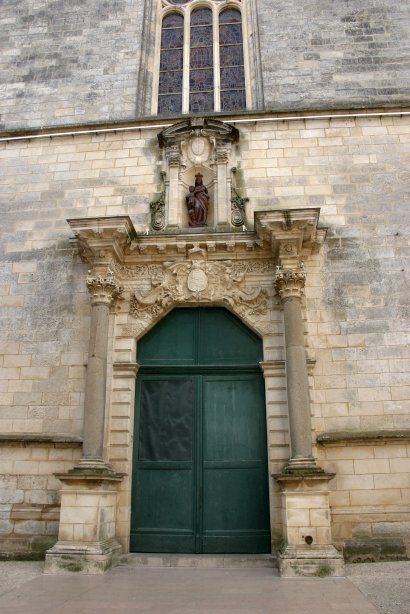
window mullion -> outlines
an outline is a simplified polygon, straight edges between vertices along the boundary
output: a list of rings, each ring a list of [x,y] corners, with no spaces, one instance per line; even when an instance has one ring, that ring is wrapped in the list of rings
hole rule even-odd
[[[214,111],[221,111],[220,96],[220,70],[219,47],[219,16],[217,8],[214,5],[213,10],[213,55],[214,77]]]
[[[245,17],[245,5],[242,10],[242,38],[244,61],[245,90],[246,104],[247,109],[251,108],[252,104],[251,87],[251,79],[249,63],[249,43],[247,27],[247,20]]]
[[[184,33],[183,56],[183,84],[182,107],[182,113],[189,113],[189,97],[190,93],[189,88],[190,66],[190,11],[186,10],[184,17]]]

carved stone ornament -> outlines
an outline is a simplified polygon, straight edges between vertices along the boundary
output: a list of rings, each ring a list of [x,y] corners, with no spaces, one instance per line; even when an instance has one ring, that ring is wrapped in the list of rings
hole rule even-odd
[[[153,230],[159,231],[164,229],[165,225],[165,192],[163,192],[159,199],[150,203],[151,226]]]
[[[179,167],[181,160],[181,154],[179,145],[176,143],[171,143],[166,146],[165,151],[165,156],[169,166],[172,167]]]
[[[250,200],[247,198],[243,198],[236,194],[232,196],[231,205],[231,222],[233,226],[238,227],[246,225],[246,208],[245,210],[246,203]]]
[[[158,134],[158,140],[161,148],[173,148],[176,142],[185,142],[194,137],[191,146],[195,150],[196,139],[203,137],[212,136],[215,141],[219,144],[238,142],[239,136],[239,132],[234,126],[209,118],[194,117],[185,120],[166,128]],[[175,148],[174,151],[179,151]]]
[[[86,280],[86,285],[89,292],[92,304],[97,304],[101,303],[110,305],[115,299],[119,298],[123,291],[123,288],[117,284],[113,277],[113,275],[108,272],[107,277],[89,275]]]
[[[234,263],[212,262],[206,261],[202,249],[194,248],[186,261],[174,263],[164,263],[161,269],[155,271],[151,279],[151,290],[145,293],[135,290],[132,295],[130,305],[130,315],[138,320],[138,328],[143,329],[174,305],[191,304],[212,304],[225,305],[237,314],[245,319],[256,316],[262,316],[267,313],[268,303],[268,294],[266,290],[259,287],[248,287],[244,285],[245,273],[238,270]]]
[[[278,271],[276,277],[275,283],[276,289],[282,301],[284,301],[293,298],[301,298],[305,285],[306,275],[305,271],[286,270],[284,271]]]

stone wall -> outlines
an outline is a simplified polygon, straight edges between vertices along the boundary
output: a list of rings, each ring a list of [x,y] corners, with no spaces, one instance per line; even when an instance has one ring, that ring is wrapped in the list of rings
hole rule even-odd
[[[0,100],[0,127],[15,128],[110,120],[134,117],[135,113],[138,71],[140,53],[144,3],[138,0],[73,0],[68,3],[63,0],[44,2],[40,0],[23,0],[17,3],[13,0],[4,0],[0,7],[1,51],[0,67],[1,81],[8,86],[1,89]]]
[[[409,82],[410,68],[410,58],[407,40],[407,25],[410,17],[408,4],[387,2],[383,0],[350,0],[342,2],[309,0],[278,0],[273,3],[269,0],[258,0],[258,7],[265,107],[275,109],[332,109],[345,107],[385,106],[408,103],[410,94]]]
[[[41,558],[44,554],[44,550],[53,545],[57,538],[60,509],[60,482],[52,475],[57,471],[68,471],[79,456],[79,444],[73,444],[29,442],[6,442],[2,440],[0,444],[0,463],[1,467],[0,484],[0,558]],[[10,415],[14,414],[12,408]]]
[[[155,56],[156,0],[106,0],[102,2],[75,0],[69,3],[59,0],[45,3],[38,0],[3,0],[0,9],[1,44],[0,63],[1,80],[5,84],[0,93],[0,128],[10,129],[134,119],[151,113],[153,72],[157,64]],[[275,110],[327,109],[398,105],[410,102],[410,59],[407,41],[407,26],[410,17],[408,3],[394,3],[383,0],[350,0],[346,2],[307,0],[279,0],[272,5],[271,0],[247,0],[247,12],[253,107]]]
[[[410,123],[409,116],[393,116],[310,119],[240,123],[236,180],[243,196],[248,196],[247,225],[251,229],[255,210],[321,207],[321,224],[328,227],[328,238],[321,252],[306,262],[306,340],[309,357],[316,362],[310,374],[314,432],[409,430],[410,373],[408,283],[408,227]],[[132,131],[0,142],[1,171],[0,364],[0,427],[2,433],[39,433],[81,435],[85,365],[87,361],[89,304],[85,286],[86,269],[71,242],[67,218],[129,214],[138,232],[145,233],[149,224],[149,204],[162,190],[160,175],[162,164],[155,129],[142,126]],[[410,457],[407,442],[319,446],[318,455],[325,468],[336,472],[332,497],[335,538],[341,541],[360,535],[408,535],[410,519],[408,512]],[[31,513],[31,522],[45,522],[46,507],[29,512],[14,506],[56,504],[54,472],[72,467],[74,450],[28,446],[1,449],[11,499],[1,502],[3,537],[7,538],[25,527],[21,513]],[[129,375],[110,391],[111,428],[109,456],[121,471],[130,454],[132,420],[122,406],[133,396]],[[273,470],[279,470],[289,454],[283,373],[278,373],[277,386],[267,390],[272,409],[270,458]],[[270,359],[283,360],[283,334],[277,328],[265,349]],[[135,344],[114,339],[111,331],[111,347],[116,350],[113,360],[129,359]],[[129,500],[125,491],[120,503],[119,519],[121,538],[126,541]],[[32,476],[47,476],[47,484],[30,482]]]

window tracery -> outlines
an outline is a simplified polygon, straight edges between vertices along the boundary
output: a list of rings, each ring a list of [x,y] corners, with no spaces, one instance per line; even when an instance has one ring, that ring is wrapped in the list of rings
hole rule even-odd
[[[158,106],[156,110],[160,114],[241,110],[246,108],[249,103],[249,94],[246,87],[246,68],[244,59],[242,5],[241,0],[166,0],[162,0],[160,58],[158,86]]]

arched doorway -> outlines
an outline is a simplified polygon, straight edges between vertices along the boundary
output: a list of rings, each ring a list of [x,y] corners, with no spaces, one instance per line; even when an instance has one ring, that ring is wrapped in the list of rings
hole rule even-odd
[[[252,553],[271,552],[270,537],[264,385],[259,363],[262,358],[262,341],[230,312],[221,308],[181,308],[172,311],[139,341],[137,358],[140,368],[137,379],[134,448],[130,551],[148,552],[223,553]]]

